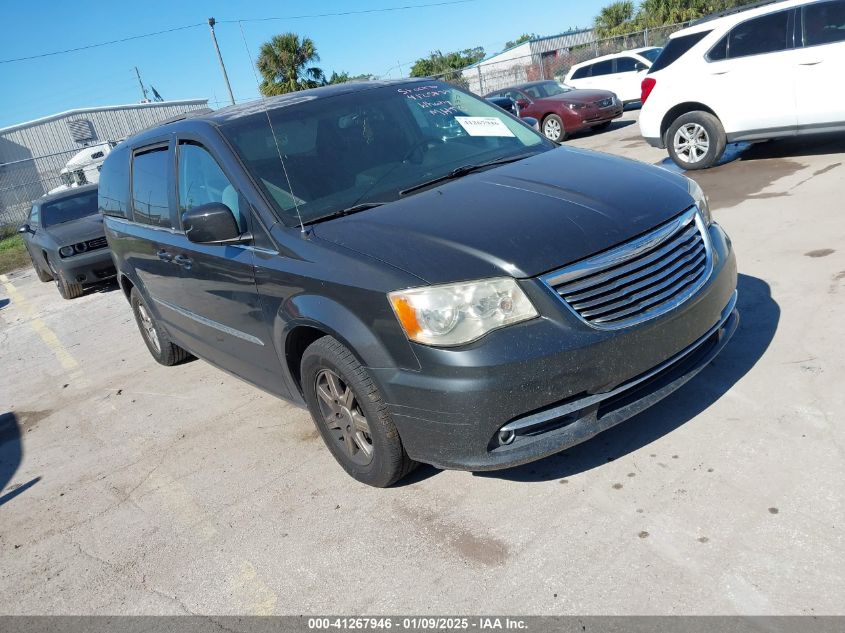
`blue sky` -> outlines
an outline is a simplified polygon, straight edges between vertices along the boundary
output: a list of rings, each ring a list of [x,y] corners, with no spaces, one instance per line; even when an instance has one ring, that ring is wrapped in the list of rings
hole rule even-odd
[[[0,33],[0,60],[71,48],[201,22],[201,27],[84,51],[0,65],[0,127],[78,107],[132,103],[142,98],[132,66],[138,66],[146,85],[152,84],[165,99],[208,98],[213,108],[227,104],[227,94],[214,53],[206,20],[213,15],[218,21],[254,18],[297,16],[432,3],[439,0],[314,0],[309,3],[262,0],[246,3],[217,0],[182,2],[175,0],[112,1],[76,0],[72,3],[40,0],[10,0],[2,5]],[[548,36],[577,26],[587,26],[606,0],[537,0],[525,5],[509,0],[476,0],[463,4],[337,17],[306,18],[242,23],[247,42],[253,57],[261,43],[277,32],[293,31],[313,38],[321,58],[320,66],[329,74],[333,70],[398,77],[408,75],[411,62],[435,49],[449,51],[482,45],[488,53],[500,50],[506,41],[528,31]],[[257,97],[256,83],[238,24],[217,24],[217,35],[237,100]]]

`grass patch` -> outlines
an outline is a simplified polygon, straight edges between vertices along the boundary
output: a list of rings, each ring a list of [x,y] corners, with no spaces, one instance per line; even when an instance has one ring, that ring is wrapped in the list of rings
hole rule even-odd
[[[29,264],[29,259],[23,239],[21,235],[15,234],[10,236],[0,238],[0,274],[9,272],[25,266]]]

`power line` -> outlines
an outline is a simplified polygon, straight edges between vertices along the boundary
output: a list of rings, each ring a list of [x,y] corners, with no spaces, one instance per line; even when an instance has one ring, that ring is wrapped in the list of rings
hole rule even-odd
[[[450,0],[440,2],[370,9],[331,13],[291,16],[223,20],[219,20],[218,23],[258,22],[282,20],[292,20],[312,18],[334,17],[406,10],[420,8],[434,7],[464,4],[479,1],[477,0]],[[123,38],[66,49],[19,57],[0,60],[0,64],[19,62],[76,52],[176,32],[203,26],[207,23],[197,23]]]
[[[189,29],[204,26],[205,22],[196,24],[187,25],[159,31],[127,37],[110,41],[86,45],[68,49],[15,58],[0,60],[0,64],[24,61],[75,52],[140,39],[170,33]]]
[[[266,21],[289,20],[330,17],[337,17],[364,14],[398,11],[419,8],[424,8],[464,4],[479,1],[477,0],[449,0],[441,2],[378,8],[318,14],[290,16],[238,19],[218,20],[219,23],[262,22]]]

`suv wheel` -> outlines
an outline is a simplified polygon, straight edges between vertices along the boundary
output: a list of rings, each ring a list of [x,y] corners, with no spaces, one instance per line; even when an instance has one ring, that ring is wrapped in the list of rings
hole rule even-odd
[[[84,290],[81,284],[67,280],[63,272],[55,268],[48,257],[46,260],[51,272],[51,277],[55,282],[60,295],[67,300],[78,298],[83,294]],[[39,273],[39,279],[42,279]]]
[[[180,363],[187,359],[189,355],[184,349],[173,343],[168,335],[152,314],[137,289],[132,288],[130,295],[130,303],[138,326],[144,341],[154,359],[159,363],[166,366],[172,366]]]
[[[706,169],[712,166],[721,158],[726,146],[726,136],[722,125],[718,118],[708,112],[694,111],[685,114],[677,118],[668,129],[666,142],[670,156],[677,165],[686,170]]]
[[[370,375],[345,346],[331,336],[325,336],[312,344],[305,350],[301,363],[301,377],[304,395],[310,412],[326,444],[339,464],[355,479],[371,486],[386,487],[396,482],[414,469],[418,465],[407,456],[389,411]]]
[[[543,134],[549,139],[559,143],[564,141],[566,137],[566,133],[562,119],[557,114],[550,114],[543,120],[542,127]]]
[[[39,280],[43,282],[48,282],[53,281],[53,277],[50,272],[44,270],[36,263],[34,258],[32,257],[31,253],[28,253],[33,267],[37,275]]]

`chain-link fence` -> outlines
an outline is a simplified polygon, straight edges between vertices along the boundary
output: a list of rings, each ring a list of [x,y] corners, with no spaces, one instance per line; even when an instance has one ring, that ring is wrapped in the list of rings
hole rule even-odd
[[[466,84],[469,89],[481,96],[513,85],[536,80],[556,80],[561,81],[573,65],[601,56],[641,47],[663,47],[671,34],[685,27],[689,23],[680,23],[604,39],[593,39],[589,42],[568,47],[558,48],[546,51],[534,51],[526,55],[498,60],[494,57],[458,71],[450,72],[445,78],[451,81],[456,80]]]
[[[71,158],[80,151],[78,147],[69,150],[38,157],[24,159],[0,164],[0,229],[12,225],[19,225],[26,219],[33,201],[61,186],[70,184],[73,179],[73,174],[60,175],[60,172]]]

